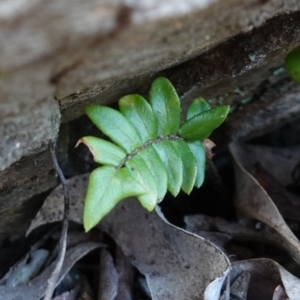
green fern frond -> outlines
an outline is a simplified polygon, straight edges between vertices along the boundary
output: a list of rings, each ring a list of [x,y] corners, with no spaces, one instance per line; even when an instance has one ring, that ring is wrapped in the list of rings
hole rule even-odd
[[[149,211],[153,210],[156,204],[163,199],[168,189],[176,197],[181,189],[189,195],[195,185],[198,189],[202,184],[204,179],[205,159],[205,151],[202,145],[201,141],[209,136],[226,118],[230,107],[226,105],[211,108],[203,98],[195,99],[191,104],[187,112],[186,121],[180,125],[180,100],[172,84],[165,78],[160,77],[155,80],[150,88],[149,102],[140,95],[127,95],[119,100],[119,111],[108,107],[96,105],[89,106],[86,110],[87,114],[94,124],[109,138],[111,142],[91,136],[84,137],[78,141],[87,145],[92,153],[96,162],[102,165],[93,171],[90,176],[84,206],[84,226],[86,231],[91,229],[123,199],[132,196],[136,196],[143,207]]]

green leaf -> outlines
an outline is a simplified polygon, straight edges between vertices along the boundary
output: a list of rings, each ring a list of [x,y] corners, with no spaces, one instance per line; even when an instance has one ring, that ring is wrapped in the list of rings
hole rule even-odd
[[[143,188],[146,192],[145,194],[138,196],[139,202],[140,200],[141,205],[149,211],[153,210],[157,202],[158,196],[156,183],[153,176],[149,170],[147,166],[142,157],[140,157],[138,153],[135,156],[127,161],[125,165],[131,175]]]
[[[173,145],[172,141],[165,140],[157,144],[153,144],[154,149],[156,150],[158,154],[166,169],[168,176],[168,189],[172,194],[175,198],[177,196],[180,190],[183,180],[183,170],[182,161],[178,158],[180,158],[180,154],[176,147]]]
[[[81,142],[85,144],[89,149],[93,155],[94,157],[95,162],[103,164],[113,165],[114,166],[118,166],[125,157],[126,156],[126,152],[122,149],[114,144],[105,140],[96,137],[90,136],[89,136],[81,138],[78,142],[77,145]]]
[[[197,163],[197,172],[195,182],[195,186],[198,188],[203,184],[205,172],[206,155],[205,150],[201,142],[199,141],[192,141],[194,142],[189,142],[188,145],[191,151],[196,159]]]
[[[300,84],[300,48],[293,50],[292,52],[288,54],[285,60],[285,66],[290,75],[293,80],[299,84]]]
[[[152,139],[158,136],[157,135],[158,129],[157,120],[150,105],[142,96],[138,95],[127,95],[119,100],[119,107],[121,112],[133,125],[139,134],[144,143],[149,139]]]
[[[218,127],[223,123],[227,116],[229,111],[229,105],[222,105],[224,106],[219,106],[203,112],[193,117],[185,122],[180,128],[178,133],[182,137],[186,139],[191,141],[196,140],[202,140],[206,138],[210,135],[212,131]]]
[[[99,223],[101,219],[111,211],[117,204],[121,200],[128,197],[141,195],[146,192],[141,185],[132,177],[127,169],[123,168],[118,170],[114,167],[110,166],[104,166],[96,169],[90,174],[87,192],[84,204],[84,214],[83,218],[85,231],[88,231]]]
[[[154,146],[149,146],[147,147],[138,153],[144,160],[155,180],[156,181],[157,191],[158,202],[160,202],[164,198],[167,191],[167,185],[168,177],[166,169],[160,158],[157,153],[153,147]]]
[[[197,164],[196,159],[190,149],[188,145],[185,141],[181,140],[177,140],[177,141],[172,143],[177,147],[177,148],[180,154],[180,157],[182,161],[183,171],[183,181],[181,186],[184,192],[188,194],[191,192],[194,186],[197,172]]]
[[[191,103],[187,111],[187,116],[186,118],[187,120],[202,112],[210,109],[210,106],[206,100],[202,98],[197,98],[199,99],[194,99]]]
[[[154,80],[151,87],[149,95],[151,105],[156,116],[158,123],[158,134],[167,135],[172,134],[176,134],[179,128],[180,122],[180,103],[179,98],[176,91],[170,82],[170,81],[165,78],[161,77]]]
[[[86,107],[86,112],[89,117],[96,126],[106,135],[113,141],[122,148],[128,153],[132,152],[136,148],[142,145],[142,141],[133,125],[118,111],[114,109],[108,107],[96,105]]]

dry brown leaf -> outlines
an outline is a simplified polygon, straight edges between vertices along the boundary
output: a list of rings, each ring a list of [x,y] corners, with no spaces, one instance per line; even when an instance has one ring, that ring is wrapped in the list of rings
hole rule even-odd
[[[270,259],[262,258],[254,259],[235,262],[232,265],[232,269],[230,275],[231,282],[234,282],[242,273],[247,272],[251,274],[251,279],[249,285],[247,296],[247,300],[268,299],[272,299],[275,290],[278,285],[282,285],[284,288],[289,300],[299,300],[300,290],[300,280],[291,274],[276,262]]]
[[[204,299],[211,300],[218,299],[220,292],[220,283],[223,282],[229,269],[230,264],[226,256],[215,246],[208,241],[202,238],[170,224],[156,212],[149,213],[144,210],[135,199],[128,199],[116,207],[101,223],[101,228],[110,234],[141,273],[145,275],[152,295],[152,299],[175,299],[179,300],[192,299]]]
[[[37,300],[41,298],[44,294],[46,289],[48,280],[55,266],[55,261],[50,266],[43,271],[39,276],[35,278],[27,284],[13,287],[0,286],[0,300]],[[63,264],[59,277],[57,285],[65,275],[78,260],[93,250],[100,247],[100,244],[91,242],[87,243],[81,244],[69,249],[66,253],[66,257]]]
[[[149,213],[142,208],[136,199],[127,199],[121,203],[101,222],[100,227],[110,234],[125,254],[138,269],[146,276],[152,295],[153,300],[174,299],[178,300],[197,299],[215,300],[219,298],[222,284],[230,267],[229,259],[214,245],[205,239],[170,224],[160,216],[156,211]],[[62,219],[62,214],[57,213],[57,209],[62,211],[61,187],[57,187],[50,195],[32,223],[29,231],[43,224],[59,221]],[[72,202],[70,209],[70,221],[82,222],[82,204],[85,193],[87,175],[79,175],[68,180]],[[78,200],[76,204],[74,199]]]
[[[202,146],[203,145],[206,152],[206,157],[208,161],[212,160],[215,154],[212,151],[213,148],[217,146],[216,145],[212,140],[208,139],[204,139],[202,142]]]
[[[273,229],[268,226],[263,226],[260,230],[256,230],[253,222],[239,222],[241,223],[231,222],[218,217],[212,217],[198,214],[200,215],[189,215],[184,217],[187,231],[192,232],[209,240],[219,247],[230,259],[232,261],[243,259],[248,259],[253,258],[253,254],[240,245],[236,247],[232,244],[229,244],[230,241],[240,241],[247,242],[252,241],[276,245],[280,244],[281,240]]]
[[[245,169],[253,175],[255,172],[255,167],[258,163],[260,165],[279,181],[281,185],[286,186],[293,183],[292,180],[291,173],[294,168],[300,160],[300,146],[286,147],[272,147],[243,144],[238,147],[243,149],[243,151],[240,151],[239,156],[242,157],[243,164]],[[235,147],[236,143],[232,143],[230,147]]]
[[[267,193],[253,176],[250,172],[253,168],[248,157],[248,152],[243,146],[237,143],[232,143],[230,146],[230,150],[234,158],[236,185],[236,197],[235,202],[236,208],[240,216],[252,218],[260,221],[272,227],[278,235],[280,246],[287,250],[297,263],[300,264],[300,245],[299,241],[287,225],[274,203]]]
[[[134,277],[133,268],[127,258],[119,248],[117,248],[116,255],[116,266],[119,276],[119,281],[118,294],[116,299],[114,300],[132,300],[133,298],[133,292],[132,294],[133,286],[133,279]]]
[[[62,219],[64,209],[63,194],[62,186],[61,184],[55,188],[46,199],[42,207],[39,211],[36,216],[31,223],[30,227],[27,231],[27,236],[33,230],[38,227],[45,224],[61,221]],[[87,182],[89,174],[82,174],[84,175],[75,176],[67,180],[67,183],[69,188],[70,210],[69,220],[71,220],[78,223],[82,223],[83,201],[85,197]]]
[[[98,242],[99,240],[99,236],[94,234],[92,231],[88,233],[86,233],[82,230],[78,231],[72,230],[69,229],[67,239],[67,248],[70,248],[76,246],[76,245],[88,242]],[[52,249],[51,253],[47,260],[46,265],[47,265],[53,261],[57,255],[59,246],[59,243],[57,243],[54,248],[55,249]],[[61,231],[55,231],[51,236],[54,240],[58,241],[60,238]],[[101,247],[105,247],[108,245],[101,243]]]
[[[127,261],[127,259],[121,251],[117,249],[115,264],[113,259],[109,252],[105,250],[101,250],[100,261],[100,266],[99,287],[98,300],[132,300],[133,298],[132,294],[133,282],[133,272],[132,267]]]
[[[113,259],[109,252],[107,250],[103,249],[101,252],[100,256],[99,279],[99,285],[98,300],[106,300],[115,299],[118,293],[119,275],[115,267]]]
[[[255,177],[263,188],[265,189],[273,201],[284,218],[289,220],[300,221],[300,198],[290,192],[283,186],[281,184],[272,174],[259,165],[257,164]]]

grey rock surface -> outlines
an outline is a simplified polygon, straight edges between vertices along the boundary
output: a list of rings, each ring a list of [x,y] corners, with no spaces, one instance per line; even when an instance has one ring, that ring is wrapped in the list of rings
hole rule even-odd
[[[137,92],[146,93],[152,79],[159,75],[167,76],[179,91],[185,106],[195,96],[204,96],[214,103],[230,103],[239,109],[241,101],[260,94],[262,83],[268,80],[273,84],[286,76],[284,72],[279,76],[273,76],[273,71],[282,66],[286,53],[300,44],[300,12],[298,0],[283,1],[279,0],[262,1],[252,0],[191,0],[187,1],[127,0],[96,0],[85,2],[78,0],[29,1],[5,0],[0,3],[0,210],[2,216],[0,236],[6,236],[22,221],[27,220],[38,205],[45,193],[57,184],[47,149],[49,141],[56,141],[61,127],[61,134],[57,149],[62,153],[73,147],[77,136],[65,129],[75,130],[76,120],[84,114],[84,107],[91,103],[111,104],[117,101],[119,97],[127,93]],[[224,143],[235,136],[243,136],[244,132],[234,135],[233,131],[241,125],[236,120],[229,127]],[[63,162],[67,166],[68,156],[61,155]],[[12,227],[11,231],[5,229],[8,225]],[[298,113],[298,108],[291,113]],[[21,231],[27,228],[17,228]]]

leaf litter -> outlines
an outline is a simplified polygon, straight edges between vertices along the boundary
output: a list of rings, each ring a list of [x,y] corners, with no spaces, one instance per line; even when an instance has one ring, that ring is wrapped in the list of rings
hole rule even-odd
[[[230,273],[230,278],[233,283],[244,274],[248,273],[250,277],[249,284],[249,288],[247,288],[247,296],[249,300],[262,299],[271,299],[278,285],[282,285],[283,286],[288,297],[287,299],[298,299],[300,294],[300,279],[294,276],[287,271],[281,266],[273,260],[264,258],[259,258],[257,259],[245,260],[232,263],[232,269]]]
[[[124,205],[120,204],[103,222],[101,227],[111,235],[127,256],[131,258],[132,263],[146,276],[149,287],[152,293],[152,299],[197,299],[201,298],[214,299],[215,294],[219,292],[222,284],[229,270],[229,262],[226,256],[216,247],[208,241],[170,224],[162,217],[160,212],[145,213],[135,199],[128,199]],[[159,248],[159,255],[156,253]]]
[[[55,261],[48,267],[38,276],[25,285],[12,286],[0,286],[0,300],[27,300],[29,299],[34,300],[38,300],[44,295],[46,288],[48,280],[55,267]],[[80,244],[66,251],[66,256],[61,271],[59,275],[59,282],[77,261],[91,251],[100,247],[100,243],[90,242],[88,243]]]
[[[279,238],[280,246],[286,249],[295,261],[300,265],[300,242],[288,226],[278,210],[278,209],[267,193],[250,172],[253,172],[254,166],[250,165],[246,150],[240,144],[235,143],[230,145],[230,150],[234,158],[234,162],[236,181],[236,193],[235,202],[237,211],[241,216],[255,219],[264,223],[274,229]]]
[[[159,207],[153,212],[149,213],[142,209],[135,198],[131,198],[119,204],[115,210],[105,217],[97,229],[106,232],[115,241],[115,247],[101,250],[100,255],[98,287],[98,298],[90,296],[79,297],[78,286],[58,295],[53,299],[113,299],[117,300],[132,299],[205,299],[211,300],[238,299],[244,300],[261,299],[298,299],[300,294],[299,268],[300,254],[299,241],[289,225],[299,221],[297,213],[299,203],[295,194],[285,188],[295,183],[291,174],[299,162],[300,147],[289,147],[281,148],[247,145],[234,142],[229,146],[234,159],[235,171],[235,191],[234,203],[239,219],[229,220],[220,217],[197,214],[184,217],[185,229],[170,224],[165,218]],[[27,235],[32,234],[42,225],[62,221],[63,205],[62,187],[58,186],[48,197],[28,230]],[[5,299],[38,299],[45,289],[47,279],[41,275],[52,266],[46,263],[44,270],[27,284],[16,285],[13,290],[6,286],[0,286],[0,294],[6,294]],[[83,200],[85,196],[88,174],[83,174],[67,180],[70,191],[70,220],[82,224]],[[280,248],[291,255],[297,264],[292,267],[288,264],[281,265],[272,258],[263,258],[250,248],[245,243],[253,242],[265,247]],[[70,250],[76,247],[76,240],[90,244],[83,233],[74,234],[71,230],[68,242],[74,240],[73,248],[68,250],[65,263],[75,264],[74,256],[70,255]],[[136,269],[145,276],[144,289],[149,289],[149,293],[136,298]],[[60,282],[65,277],[70,267],[60,276]],[[34,283],[43,281],[42,287],[38,288]],[[72,257],[73,262],[68,261]],[[292,275],[287,269],[296,275]]]
[[[101,222],[100,227],[112,237],[132,263],[141,273],[145,275],[152,295],[152,299],[203,299],[214,300],[220,293],[222,284],[230,268],[229,260],[220,249],[205,239],[174,226],[167,222],[160,211],[148,212],[143,209],[133,197],[120,204]],[[61,187],[57,187],[49,196],[30,227],[30,231],[41,225],[61,220],[61,214],[52,212],[62,207]],[[82,187],[86,181],[87,175],[79,175],[69,180],[71,205],[70,206],[70,220],[82,223],[82,213],[79,209],[82,205],[85,191]],[[73,212],[72,198],[73,192],[81,202]]]
[[[117,249],[115,262],[115,264],[111,254],[107,250],[103,249],[100,255],[100,265],[99,267],[101,271],[99,278],[99,287],[98,300],[112,299],[119,300],[126,300],[133,299],[133,282],[134,278],[133,269],[127,258],[120,249]]]

